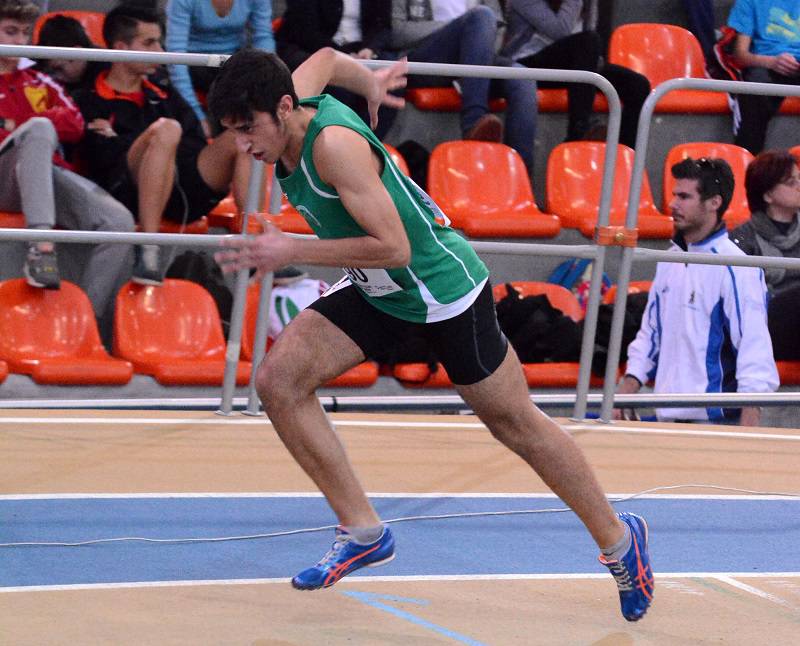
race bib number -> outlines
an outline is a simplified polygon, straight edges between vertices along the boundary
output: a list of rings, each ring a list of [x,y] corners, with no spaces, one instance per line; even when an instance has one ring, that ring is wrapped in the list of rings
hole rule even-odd
[[[403,291],[401,287],[393,281],[386,270],[382,269],[343,268],[352,283],[359,288],[367,295],[373,297],[379,297],[396,292]]]

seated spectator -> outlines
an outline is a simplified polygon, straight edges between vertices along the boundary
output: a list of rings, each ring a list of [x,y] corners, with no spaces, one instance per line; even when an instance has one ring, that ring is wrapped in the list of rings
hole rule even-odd
[[[800,39],[797,28],[800,17],[800,0],[736,0],[729,15],[728,25],[738,33],[734,45],[734,58],[742,68],[743,81],[796,85],[800,83]],[[744,94],[737,96],[741,120],[735,130],[735,143],[756,155],[764,148],[768,123],[779,109],[785,97]]]
[[[62,47],[95,48],[79,21],[68,16],[58,14],[45,21],[40,30],[37,45],[51,47]],[[71,93],[86,82],[93,82],[99,72],[109,67],[108,63],[81,60],[61,59],[40,61],[41,68]]]
[[[376,58],[387,46],[391,28],[391,0],[287,0],[286,9],[279,28],[275,35],[277,53],[292,71],[316,51],[324,47],[331,47],[360,59]]]
[[[272,29],[271,12],[271,3],[263,0],[169,0],[167,7],[166,50],[172,52],[185,52],[215,54],[231,54],[247,44],[249,31],[252,46],[268,51],[274,51],[275,45]],[[169,67],[170,77],[175,88],[194,111],[207,137],[218,134],[221,129],[217,126],[213,128],[197,94],[205,96],[219,71],[219,67],[173,65]]]
[[[744,178],[749,206],[752,213],[750,220],[733,231],[730,238],[748,255],[800,258],[800,224],[797,219],[800,208],[800,171],[795,157],[787,151],[769,151],[761,153],[748,167]],[[768,320],[776,360],[800,360],[800,338],[796,332],[800,327],[800,270],[781,268],[766,268],[765,273],[770,296],[768,308]]]
[[[582,70],[598,73],[609,80],[619,94],[623,107],[619,142],[634,148],[640,110],[651,89],[646,77],[628,68],[603,62],[601,39],[595,30],[597,21],[597,0],[510,0],[508,14],[509,27],[503,54],[530,68]],[[568,91],[568,116],[567,141],[586,139],[592,127],[591,117],[596,90],[595,86],[584,83],[569,84],[550,82],[539,82],[539,87],[566,87]]]
[[[250,162],[247,155],[237,151],[233,134],[225,132],[208,145],[199,122],[192,109],[174,89],[158,83],[152,76],[159,66],[148,63],[114,62],[108,71],[99,73],[93,84],[78,91],[75,98],[88,125],[84,148],[90,176],[135,213],[143,232],[158,232],[162,218],[183,224],[193,222],[207,213],[227,195],[232,182],[237,205],[243,205],[249,174]],[[108,13],[104,25],[104,36],[111,49],[161,52],[161,27],[158,14],[151,10],[123,4]],[[160,284],[163,279],[159,246],[144,245],[138,248],[133,280],[142,284]]]
[[[500,10],[497,4],[492,8],[484,4],[467,9],[468,2],[449,2],[445,0],[392,0],[392,32],[389,46],[396,52],[407,54],[409,61],[431,63],[510,66],[511,62],[496,55],[495,46]],[[533,148],[537,115],[536,82],[528,80],[495,80],[466,77],[458,80],[462,101],[461,128],[464,139],[503,141],[518,151],[532,175],[533,166]],[[453,84],[453,78],[440,79],[430,76],[415,75],[409,77],[409,87],[427,87]],[[503,122],[489,111],[489,99],[491,95],[505,97],[507,101],[504,136]]]
[[[628,348],[627,373],[618,387],[617,393],[635,393],[648,381],[655,379],[654,393],[717,393],[721,392],[762,393],[777,390],[778,380],[766,318],[766,288],[762,270],[757,268],[680,263],[659,263],[638,334]],[[676,181],[670,206],[676,232],[671,251],[745,255],[729,238],[722,219],[733,193],[734,179],[730,166],[722,159],[688,159],[674,165],[671,170]],[[710,407],[705,408],[660,408],[656,410],[659,421],[685,421],[738,422],[744,426],[757,426],[760,421],[760,409],[754,406],[736,409]],[[623,410],[615,409],[615,419],[622,419]]]
[[[288,0],[281,24],[275,35],[277,52],[292,72],[313,53],[324,47],[329,47],[361,59],[383,58],[391,31],[391,0]],[[369,122],[366,102],[361,96],[339,87],[332,86],[324,90],[355,110],[365,122]],[[376,134],[381,139],[389,129],[397,113],[381,106]]]
[[[81,114],[64,90],[47,75],[32,70],[32,60],[0,57],[0,177],[0,209],[24,213],[27,228],[49,230],[57,224],[66,229],[128,232],[133,230],[133,217],[127,209],[95,184],[71,171],[60,153],[61,144],[78,142],[82,138],[84,124]],[[130,269],[129,247],[120,245],[102,244],[91,247],[80,284],[91,300],[97,318],[102,322],[110,322],[116,290],[125,281]],[[0,44],[27,45],[38,11],[36,5],[26,0],[0,0]],[[61,286],[55,246],[51,241],[29,244],[23,271],[29,284],[37,288],[57,289]]]

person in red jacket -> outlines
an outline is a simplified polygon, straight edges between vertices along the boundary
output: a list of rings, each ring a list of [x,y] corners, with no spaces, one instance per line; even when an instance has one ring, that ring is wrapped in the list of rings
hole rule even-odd
[[[73,172],[61,154],[61,145],[77,143],[83,137],[84,121],[77,107],[61,87],[47,75],[32,69],[32,60],[0,57],[0,178],[0,210],[23,212],[28,229],[52,229],[57,224],[62,228],[98,231],[133,231],[133,216],[124,206],[95,184]],[[80,282],[92,302],[98,319],[109,318],[115,293],[130,270],[129,246],[102,244],[92,248]],[[0,44],[26,45],[30,38],[32,26],[38,14],[38,6],[27,0],[0,0]],[[35,287],[57,289],[61,284],[53,242],[30,243],[23,270],[29,284]]]
[[[83,145],[89,165],[88,175],[134,212],[143,232],[157,232],[163,219],[185,224],[198,219],[210,211],[229,193],[231,186],[238,205],[243,206],[251,163],[248,155],[237,150],[233,134],[225,132],[208,144],[198,119],[193,110],[177,91],[158,77],[159,66],[149,63],[113,62],[108,71],[100,73],[93,83],[76,91],[74,97],[87,124],[87,130]],[[123,4],[106,14],[103,31],[107,45],[113,49],[162,52],[160,15],[150,9]],[[143,284],[158,285],[164,280],[158,245],[138,246],[132,280]]]

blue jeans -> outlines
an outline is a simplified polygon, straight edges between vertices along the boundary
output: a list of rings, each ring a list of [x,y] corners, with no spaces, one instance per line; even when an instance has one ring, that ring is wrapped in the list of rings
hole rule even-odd
[[[531,172],[533,164],[533,147],[537,109],[536,82],[529,80],[491,80],[487,78],[461,78],[460,82],[462,103],[460,123],[463,134],[471,129],[481,117],[487,114],[490,95],[506,97],[507,103],[505,143],[518,151]],[[478,6],[446,24],[428,37],[408,53],[408,61],[447,64],[486,65],[508,65],[508,61],[501,61],[496,58],[494,45],[497,31],[497,19],[493,11],[485,6]],[[409,87],[450,86],[451,80],[418,75],[409,79]]]

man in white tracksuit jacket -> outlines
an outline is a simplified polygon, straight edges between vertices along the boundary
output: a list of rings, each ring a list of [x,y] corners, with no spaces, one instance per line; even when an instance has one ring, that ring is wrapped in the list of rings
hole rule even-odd
[[[767,323],[766,308],[767,293],[763,270],[758,268],[676,263],[659,263],[639,332],[629,346],[626,373],[618,388],[618,393],[635,393],[646,383],[653,380],[655,393],[773,392],[779,384]],[[732,197],[734,181],[730,166],[722,159],[686,159],[671,168],[676,181],[670,206],[677,230],[671,250],[728,255],[743,255],[741,251],[729,238],[721,218]],[[710,407],[706,408],[661,408],[656,410],[658,420],[727,422],[738,419],[741,425],[754,426],[760,422],[760,409],[756,407],[737,409]],[[622,411],[616,408],[614,418],[621,419]]]

